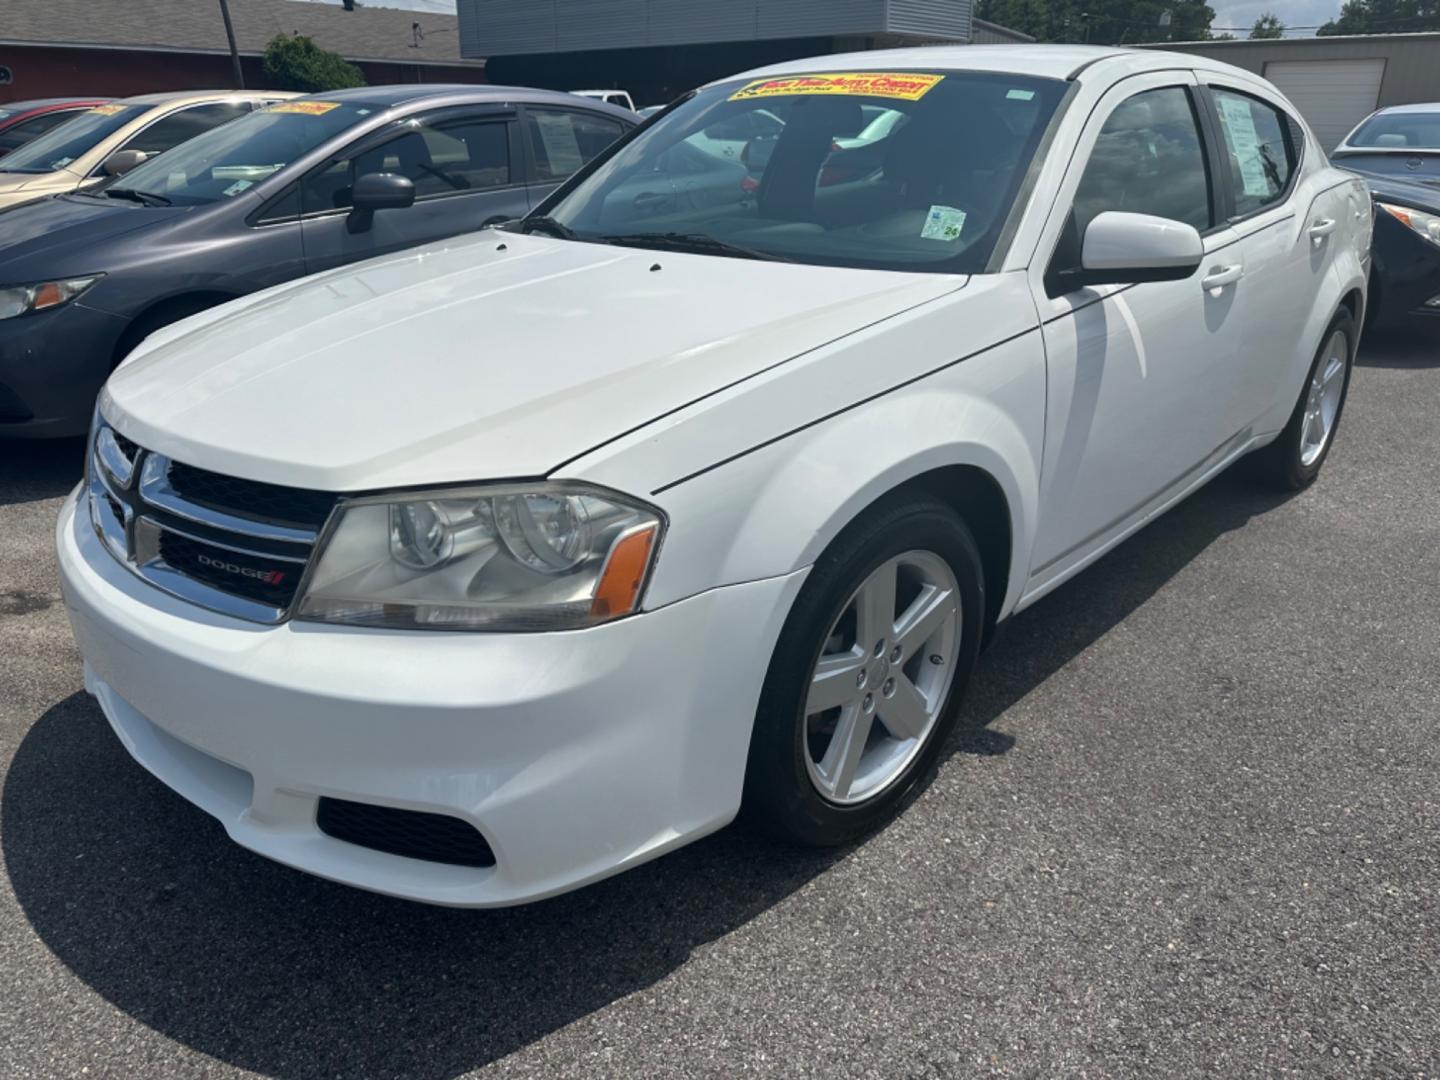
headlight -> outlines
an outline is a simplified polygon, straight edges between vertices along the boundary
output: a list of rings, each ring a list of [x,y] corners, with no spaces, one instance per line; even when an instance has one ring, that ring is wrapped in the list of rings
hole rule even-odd
[[[60,306],[79,296],[95,283],[101,275],[50,281],[27,285],[0,288],[0,319],[9,318]]]
[[[1407,207],[1380,202],[1378,206],[1422,237],[1440,246],[1440,216]]]
[[[537,483],[363,498],[340,505],[297,609],[296,619],[377,627],[502,631],[544,631],[583,627],[635,612],[664,530],[660,512],[621,496],[579,485]]]

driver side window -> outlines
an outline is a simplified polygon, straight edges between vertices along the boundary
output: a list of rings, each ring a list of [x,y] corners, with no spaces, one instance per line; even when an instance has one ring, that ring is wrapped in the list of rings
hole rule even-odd
[[[1203,232],[1214,225],[1208,172],[1199,125],[1188,93],[1181,87],[1167,87],[1140,92],[1118,105],[1102,126],[1074,199],[1074,227],[1077,240],[1095,216],[1108,210],[1152,215],[1186,223]]]

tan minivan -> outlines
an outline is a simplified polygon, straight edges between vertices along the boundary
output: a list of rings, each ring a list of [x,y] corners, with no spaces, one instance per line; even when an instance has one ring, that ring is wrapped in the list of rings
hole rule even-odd
[[[0,210],[49,195],[81,190],[128,169],[205,131],[274,102],[298,95],[280,91],[192,91],[131,97],[92,107],[0,159]]]

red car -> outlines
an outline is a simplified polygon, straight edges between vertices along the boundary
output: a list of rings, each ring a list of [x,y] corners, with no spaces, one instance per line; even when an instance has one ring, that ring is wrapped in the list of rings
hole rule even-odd
[[[108,99],[52,98],[0,104],[0,158],[32,139],[48,131],[85,110],[107,103]]]

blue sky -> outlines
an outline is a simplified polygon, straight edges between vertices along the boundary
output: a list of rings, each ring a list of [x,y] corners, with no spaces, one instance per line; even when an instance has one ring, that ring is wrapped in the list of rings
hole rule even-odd
[[[1215,27],[1238,26],[1248,29],[1261,14],[1270,10],[1289,26],[1316,26],[1334,18],[1339,12],[1342,0],[1210,0],[1211,6],[1216,10]],[[1314,32],[1307,30],[1302,33],[1308,35]]]

